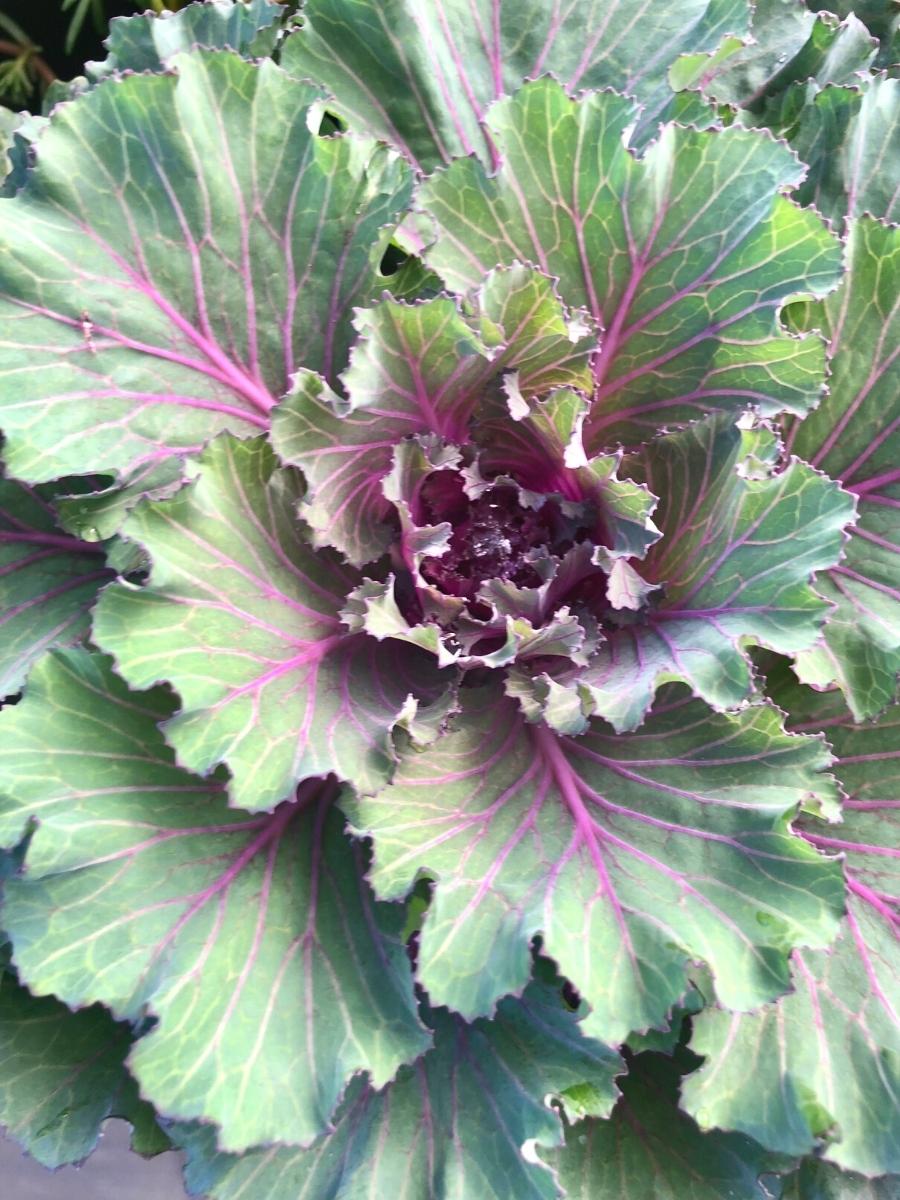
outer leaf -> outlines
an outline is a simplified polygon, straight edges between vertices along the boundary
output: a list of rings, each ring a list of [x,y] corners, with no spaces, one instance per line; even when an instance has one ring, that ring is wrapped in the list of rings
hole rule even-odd
[[[39,492],[15,481],[0,479],[0,698],[14,694],[23,683],[31,664],[49,645],[77,643],[87,633],[89,612],[101,585],[113,577],[113,572],[106,568],[103,548],[62,533],[44,488]]]
[[[858,498],[858,521],[851,534],[843,561],[816,579],[816,590],[838,606],[825,628],[823,645],[799,655],[798,668],[801,678],[819,688],[839,684],[858,719],[875,714],[894,697],[900,660],[900,367],[900,301],[896,282],[900,265],[900,230],[865,217],[851,224],[848,243],[848,276],[840,291],[822,306],[800,311],[798,318],[806,326],[824,327],[830,338],[831,390],[820,408],[789,431],[789,449],[833,476]]]
[[[869,1180],[862,1176],[840,1171],[828,1164],[816,1159],[806,1159],[797,1171],[788,1176],[778,1200],[896,1200],[899,1179],[895,1176]]]
[[[271,1200],[296,1200],[297,1196],[350,1200],[363,1196],[402,1195],[406,1200],[550,1200],[559,1193],[549,1172],[522,1151],[526,1143],[548,1147],[558,1144],[563,1133],[557,1111],[545,1103],[545,1096],[593,1081],[596,1110],[607,1113],[616,1097],[612,1077],[624,1068],[616,1053],[579,1033],[576,1018],[559,1003],[558,991],[534,982],[522,998],[503,1001],[493,1022],[480,1021],[471,1026],[439,1010],[431,1015],[436,1046],[414,1067],[404,1068],[381,1095],[360,1084],[351,1085],[332,1134],[307,1151],[259,1150],[237,1158],[217,1152],[213,1131],[199,1128],[174,1131],[188,1151],[187,1182],[192,1194],[207,1194],[215,1200],[234,1200],[252,1194]]]
[[[396,145],[424,171],[458,156],[475,154],[488,164],[496,148],[485,126],[485,111],[494,100],[517,89],[526,80],[549,72],[570,90],[611,87],[640,97],[647,107],[645,120],[650,128],[671,95],[665,72],[681,51],[713,49],[725,34],[741,34],[748,26],[748,6],[744,0],[690,0],[630,3],[625,0],[586,0],[549,5],[538,0],[306,0],[303,29],[288,39],[283,53],[287,68],[325,84],[352,123]]]
[[[865,23],[873,35],[885,42],[889,42],[897,27],[899,14],[894,0],[808,0],[808,6],[815,11],[826,9],[837,14],[843,18],[852,13]]]
[[[650,444],[635,464],[651,492],[662,497],[654,518],[664,534],[640,565],[643,578],[664,588],[664,596],[643,621],[612,632],[578,685],[589,692],[591,707],[621,730],[638,726],[661,681],[681,679],[717,709],[733,707],[746,699],[752,684],[750,665],[741,643],[749,639],[783,652],[810,647],[817,640],[828,606],[808,585],[812,571],[836,563],[842,548],[842,531],[853,516],[854,500],[821,474],[796,461],[780,474],[761,479],[744,479],[737,473],[743,450],[739,429],[723,420],[702,423]]]
[[[121,527],[129,511],[143,498],[161,499],[176,493],[192,472],[192,465],[175,456],[148,462],[125,478],[94,491],[79,494],[59,495],[54,498],[54,507],[66,529],[89,541],[96,541],[112,537]]]
[[[88,64],[87,70],[93,81],[123,71],[160,71],[176,54],[200,46],[211,49],[231,49],[248,58],[266,56],[273,50],[279,30],[283,7],[272,0],[203,0],[203,3],[189,3],[179,11],[146,12],[128,17],[114,17],[109,23],[109,34],[103,43],[109,54],[102,62]]]
[[[57,110],[39,141],[38,164],[22,193],[0,203],[0,414],[10,471],[31,482],[85,470],[126,472],[175,451],[195,449],[223,427],[245,436],[268,426],[268,413],[302,364],[334,377],[346,361],[352,306],[366,302],[385,285],[377,266],[388,234],[381,232],[407,205],[409,173],[389,152],[348,137],[320,137],[307,128],[317,91],[286,76],[271,60],[255,66],[231,54],[198,52],[176,59],[177,75],[133,76],[108,82]]]
[[[123,1062],[132,1042],[129,1026],[114,1022],[99,1005],[74,1013],[52,997],[35,998],[19,985],[12,972],[0,970],[0,1121],[31,1156],[48,1169],[84,1160],[96,1146],[103,1122],[110,1116],[126,1117],[138,1126],[132,1148],[155,1154],[166,1147],[166,1138],[156,1125],[149,1105],[139,1100]]]
[[[759,1176],[770,1164],[771,1156],[749,1138],[730,1133],[703,1133],[678,1107],[679,1070],[672,1060],[660,1054],[641,1054],[633,1063],[626,1078],[621,1082],[622,1096],[609,1121],[588,1120],[568,1128],[565,1147],[542,1156],[557,1173],[566,1200],[701,1200],[767,1200]]]
[[[396,534],[385,523],[391,508],[382,491],[382,480],[390,469],[393,447],[407,435],[433,433],[451,442],[467,440],[469,423],[475,407],[497,407],[502,374],[514,375],[518,392],[526,399],[557,386],[590,386],[589,356],[595,344],[582,325],[571,326],[549,280],[521,265],[488,275],[474,305],[478,318],[466,319],[455,300],[442,297],[411,306],[390,300],[356,315],[356,326],[361,336],[343,380],[350,400],[339,399],[314,373],[300,373],[294,392],[280,407],[274,419],[273,440],[281,458],[302,468],[311,488],[302,512],[312,527],[317,544],[331,544],[359,565],[380,557]]]
[[[181,712],[166,724],[166,735],[185,767],[205,773],[224,761],[232,772],[231,793],[237,805],[259,811],[290,797],[297,781],[331,772],[366,789],[387,780],[392,762],[391,732],[413,697],[435,699],[442,681],[428,654],[411,647],[402,654],[361,634],[349,634],[339,618],[348,592],[361,580],[330,557],[315,554],[305,542],[294,512],[302,487],[296,472],[277,470],[272,452],[262,439],[244,443],[224,437],[207,447],[197,480],[171,499],[138,506],[123,528],[148,551],[154,564],[146,587],[118,583],[105,591],[94,616],[94,639],[99,646],[115,656],[121,674],[136,688],[169,681],[182,698]]]
[[[145,1096],[170,1115],[205,1118],[221,1125],[222,1145],[235,1150],[270,1141],[307,1142],[323,1131],[351,1073],[366,1069],[378,1088],[425,1048],[429,1039],[417,1019],[409,963],[399,938],[404,912],[375,902],[361,878],[361,857],[342,834],[342,821],[329,803],[332,784],[307,786],[297,802],[258,817],[228,808],[222,783],[202,781],[178,768],[155,723],[171,713],[172,702],[159,690],[136,697],[113,675],[104,659],[84,652],[59,652],[35,667],[23,702],[3,714],[0,841],[14,845],[31,819],[36,821],[23,876],[7,882],[4,915],[21,975],[37,994],[52,992],[76,1007],[101,1001],[120,1017],[135,1019],[148,1010],[159,1022],[137,1043],[129,1062]]]
[[[678,61],[670,71],[670,80],[675,87],[700,87],[703,93],[721,103],[731,104],[744,110],[744,120],[769,122],[771,100],[777,106],[780,95],[793,83],[813,80],[819,85],[855,81],[855,73],[870,67],[877,50],[877,43],[854,14],[849,14],[842,24],[830,12],[816,17],[801,0],[756,0],[751,26],[751,36],[743,46],[736,40],[727,45],[725,53],[689,55]]]
[[[730,719],[672,689],[639,736],[618,736],[599,721],[582,739],[557,738],[545,725],[527,726],[515,705],[492,687],[465,690],[458,727],[423,751],[403,758],[392,785],[375,797],[343,802],[355,828],[374,837],[373,885],[386,898],[406,895],[421,870],[437,878],[420,945],[420,979],[433,999],[471,1017],[491,1011],[498,997],[523,988],[529,973],[529,940],[542,930],[545,948],[593,1009],[584,1028],[613,1044],[635,1029],[659,1026],[686,989],[689,960],[709,961],[721,1003],[741,1009],[759,1004],[783,990],[787,982],[786,949],[795,942],[825,943],[833,934],[842,888],[839,867],[818,857],[786,828],[785,817],[803,797],[829,787],[817,774],[827,759],[817,742],[783,735],[774,710],[760,706]]]
[[[15,112],[4,106],[0,108],[0,157],[0,174],[5,175],[8,169],[7,155],[14,143],[15,135],[18,128],[28,118],[26,113]]]
[[[765,412],[805,412],[820,396],[824,347],[814,338],[798,341],[785,334],[776,319],[780,304],[791,295],[827,292],[839,275],[839,247],[814,213],[799,209],[777,192],[802,178],[802,168],[788,149],[762,134],[738,128],[704,132],[668,125],[642,159],[635,159],[624,144],[624,130],[634,118],[634,106],[620,95],[594,94],[574,103],[553,80],[540,80],[493,107],[487,120],[501,155],[500,169],[491,178],[473,158],[461,161],[424,182],[419,199],[436,224],[438,238],[427,259],[450,286],[461,290],[477,284],[490,265],[530,260],[558,280],[564,302],[586,308],[607,333],[594,361],[596,389],[585,441],[590,454],[616,440],[642,440],[662,424],[683,424],[713,410],[734,410],[752,403]]]
[[[859,217],[866,213],[894,221],[900,218],[900,80],[883,76],[875,76],[855,88],[826,87],[804,111],[792,143],[798,154],[810,167],[808,177],[795,193],[801,203],[813,205],[837,224],[847,217]]]
[[[708,1057],[705,1066],[685,1082],[683,1104],[701,1125],[739,1129],[773,1149],[791,1153],[809,1153],[819,1137],[825,1140],[824,1158],[842,1167],[868,1176],[900,1172],[900,896],[900,830],[896,819],[900,806],[900,777],[896,768],[900,706],[891,708],[876,725],[854,725],[835,692],[825,698],[795,689],[778,697],[789,702],[800,729],[825,728],[838,756],[836,770],[849,795],[839,831],[808,822],[803,834],[816,848],[845,852],[848,881],[848,910],[840,938],[831,952],[793,952],[793,992],[759,1015],[732,1016],[709,1009],[694,1019],[693,1049]]]

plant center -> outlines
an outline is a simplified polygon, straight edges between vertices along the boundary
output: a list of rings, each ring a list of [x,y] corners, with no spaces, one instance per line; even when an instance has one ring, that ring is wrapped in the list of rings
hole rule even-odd
[[[561,514],[556,502],[547,501],[538,510],[523,506],[514,487],[506,485],[491,487],[475,500],[465,494],[461,477],[452,471],[434,473],[424,483],[420,499],[429,523],[448,522],[452,527],[449,548],[443,556],[424,559],[421,569],[422,578],[446,594],[472,601],[483,583],[493,579],[504,579],[523,587],[538,587],[542,581],[531,562],[535,551],[556,552],[555,543],[560,534]]]

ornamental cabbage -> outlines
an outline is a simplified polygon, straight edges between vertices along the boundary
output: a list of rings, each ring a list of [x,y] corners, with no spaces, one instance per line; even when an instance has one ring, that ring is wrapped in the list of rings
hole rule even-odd
[[[399,1193],[410,1200],[889,1199],[900,1185],[900,971],[897,854],[900,633],[900,345],[896,27],[886,4],[843,4],[839,16],[793,0],[626,4],[618,0],[308,0],[296,18],[269,0],[211,1],[112,22],[106,59],[57,94],[55,108],[13,130],[0,216],[0,603],[2,610],[0,753],[0,1121],[47,1167],[83,1160],[110,1114],[130,1120],[138,1153],[183,1148],[188,1191],[218,1200],[342,1200]]]

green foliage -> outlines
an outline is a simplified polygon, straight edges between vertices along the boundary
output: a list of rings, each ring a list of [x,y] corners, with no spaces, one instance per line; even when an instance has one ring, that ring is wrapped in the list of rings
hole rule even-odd
[[[298,10],[266,0],[211,0],[112,21],[102,56],[64,84],[17,25],[0,76],[8,102],[32,102],[40,78],[45,111],[3,117],[0,196],[0,1122],[48,1168],[84,1159],[109,1115],[129,1120],[137,1153],[183,1149],[188,1190],[215,1200],[361,1200],[893,1200],[900,1187],[899,761],[900,561],[897,16],[888,0],[824,6],[792,0],[307,0]],[[102,14],[101,0],[64,0],[70,38]]]

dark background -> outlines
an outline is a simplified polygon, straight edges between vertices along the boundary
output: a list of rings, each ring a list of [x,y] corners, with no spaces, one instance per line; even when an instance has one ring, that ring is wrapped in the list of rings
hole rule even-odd
[[[102,30],[97,29],[90,13],[86,17],[71,53],[67,55],[64,48],[72,11],[61,12],[61,0],[0,0],[0,10],[10,17],[29,35],[33,42],[42,47],[42,56],[60,79],[67,80],[81,73],[84,62],[105,57],[102,41],[106,34],[109,19],[114,16],[134,14],[144,7],[125,0],[103,0],[105,19]],[[40,100],[36,95],[29,106],[39,110]],[[8,37],[0,30],[0,37]]]

